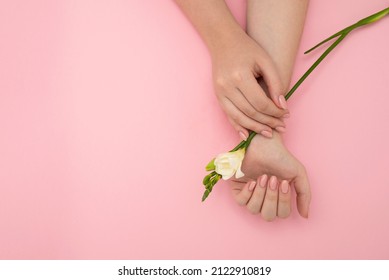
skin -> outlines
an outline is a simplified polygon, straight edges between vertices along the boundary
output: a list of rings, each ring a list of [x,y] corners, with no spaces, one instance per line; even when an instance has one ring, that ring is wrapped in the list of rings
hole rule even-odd
[[[213,80],[217,97],[231,124],[243,139],[247,138],[249,130],[259,133],[252,141],[243,162],[243,171],[247,176],[237,181],[231,181],[231,187],[234,198],[241,205],[245,205],[252,214],[261,214],[262,218],[268,221],[274,220],[277,216],[283,218],[289,216],[291,207],[291,185],[296,189],[298,210],[301,216],[308,217],[309,205],[311,198],[310,188],[304,166],[286,149],[278,132],[285,132],[285,125],[283,119],[289,115],[283,96],[289,87],[293,66],[303,28],[308,0],[285,0],[281,1],[263,0],[248,0],[247,23],[247,33],[239,27],[223,0],[200,1],[196,0],[175,0],[187,16],[199,33],[210,51],[213,68]]]
[[[281,80],[283,90],[285,95],[289,87],[295,60],[301,36],[303,31],[304,23],[308,6],[308,0],[285,0],[281,1],[265,0],[247,0],[247,34],[259,45],[266,51],[273,61]]]
[[[248,149],[243,164],[243,171],[247,177],[240,180],[231,182],[232,193],[236,201],[241,205],[245,205],[250,213],[261,215],[264,220],[271,221],[276,217],[285,218],[290,214],[291,204],[291,184],[295,188],[297,195],[297,208],[302,217],[308,218],[309,206],[311,199],[311,193],[307,175],[304,167],[285,147],[279,133],[274,133],[272,139],[265,139],[259,135],[255,136]],[[289,88],[293,67],[303,28],[308,2],[304,0],[285,0],[281,1],[263,0],[247,0],[247,33],[254,40],[266,51],[273,60],[284,88]],[[267,179],[265,187],[261,187],[260,182],[264,175]],[[272,179],[276,184],[276,190],[272,190],[269,183]],[[286,194],[282,192],[281,184],[284,184],[284,190],[288,186]],[[255,188],[250,190],[250,182],[255,182]],[[266,84],[260,82],[265,91],[267,91]]]
[[[223,0],[200,1],[196,0],[175,0],[197,30],[207,46],[211,54],[213,69],[213,78],[216,95],[221,106],[232,125],[242,138],[247,138],[249,129],[268,137],[272,137],[272,127],[283,132],[285,127],[282,117],[288,114],[288,110],[283,107],[278,97],[284,94],[283,85],[274,62],[265,50],[251,38],[246,33],[239,25],[234,18]],[[256,80],[262,77],[268,88],[270,99]]]
[[[250,213],[255,214],[260,214],[264,220],[271,221],[276,217],[285,218],[289,216],[291,208],[291,185],[293,185],[297,194],[297,207],[299,212],[302,217],[308,218],[309,207],[311,199],[311,191],[305,167],[287,150],[283,143],[281,135],[275,132],[271,139],[258,135],[255,136],[247,150],[242,166],[242,171],[246,175],[238,180],[232,180],[230,183],[233,197],[239,205],[245,206]],[[272,190],[270,187],[270,180],[276,181],[276,189]],[[287,193],[282,192],[281,184],[287,184]],[[251,182],[255,183],[254,188],[248,188]],[[262,183],[261,178],[265,178]]]

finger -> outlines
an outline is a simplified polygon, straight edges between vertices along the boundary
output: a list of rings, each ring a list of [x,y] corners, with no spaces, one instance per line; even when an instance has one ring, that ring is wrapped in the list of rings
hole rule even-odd
[[[291,194],[290,187],[288,181],[284,180],[283,180],[280,185],[278,195],[278,205],[277,216],[281,218],[286,218],[290,215],[291,209]]]
[[[270,97],[276,105],[280,108],[287,109],[285,100],[280,99],[280,96],[282,96],[281,99],[285,93],[285,89],[284,88],[276,67],[271,59],[267,58],[264,56],[260,56],[257,61],[257,65],[262,76],[267,86],[268,91]]]
[[[248,117],[239,110],[236,107],[231,101],[226,98],[224,98],[223,102],[220,103],[223,109],[226,113],[227,114],[230,121],[230,122],[237,131],[242,127],[256,132],[259,133],[264,136],[270,138],[272,137],[272,129],[269,127],[263,124],[257,122]]]
[[[238,133],[239,137],[243,140],[247,140],[247,139],[249,135],[249,131],[245,128],[237,123],[233,120],[227,115],[228,120],[232,126]]]
[[[270,127],[274,128],[281,127],[285,127],[284,119],[280,118],[276,118],[262,113],[256,110],[249,102],[239,89],[236,89],[236,93],[231,96],[230,96],[225,97],[228,98],[236,107],[248,117],[258,122],[269,126]]]
[[[249,212],[253,214],[258,214],[261,210],[263,202],[266,192],[266,187],[268,178],[269,177],[265,174],[257,178],[257,185],[251,197],[246,206]]]
[[[253,193],[254,188],[255,190],[256,182],[254,181],[250,181],[246,183],[240,182],[231,182],[232,186],[232,193],[235,200],[238,204],[242,206],[247,204]]]
[[[278,193],[277,189],[278,187],[278,181],[276,177],[272,176],[269,180],[266,191],[266,195],[264,199],[263,205],[261,211],[261,215],[263,219],[267,221],[271,221],[275,219],[277,215],[277,211]]]
[[[250,75],[245,79],[240,82],[238,87],[239,89],[254,108],[258,111],[271,116],[279,118],[288,112],[288,111],[278,107],[276,105],[271,99],[267,97],[266,93],[262,89],[253,75]]]
[[[294,181],[294,186],[296,191],[297,197],[297,205],[298,211],[302,217],[308,218],[309,208],[310,203],[311,199],[311,191],[306,171],[303,169],[299,174]]]
[[[247,129],[240,125],[230,117],[228,117],[229,122],[238,133],[242,140],[247,140],[249,133]],[[273,135],[271,128],[268,127],[263,125],[263,130],[260,130],[260,127],[262,126],[258,126],[258,128],[255,132],[259,133],[264,136],[268,138],[272,138],[272,133]],[[252,128],[256,125],[254,124],[251,125],[253,126],[249,126]],[[254,129],[249,129],[252,130]]]

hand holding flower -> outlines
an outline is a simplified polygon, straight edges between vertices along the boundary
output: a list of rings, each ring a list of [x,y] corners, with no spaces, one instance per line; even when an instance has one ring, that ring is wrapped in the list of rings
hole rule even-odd
[[[304,53],[308,53],[332,39],[337,38],[335,42],[326,49],[323,53],[316,61],[304,74],[289,91],[285,96],[285,99],[288,100],[300,85],[336,46],[352,31],[359,27],[373,23],[389,15],[389,7],[384,9],[355,23],[336,33],[318,44],[306,52]],[[297,199],[299,211],[302,216],[307,216],[310,197],[309,186],[306,174],[305,169],[300,167],[298,173],[292,171],[287,169],[278,169],[278,172],[282,170],[281,178],[293,178],[298,195]],[[204,201],[212,190],[213,187],[222,176],[215,171],[205,177],[203,183],[206,189],[202,200]],[[255,130],[250,132],[247,141],[242,141],[231,151],[236,151],[239,149],[244,148],[247,150],[253,137],[257,138]],[[283,154],[287,156],[282,159],[289,161],[296,166],[303,166],[285,149],[277,155]],[[276,165],[271,164],[267,165],[265,159],[263,167],[268,166],[269,170],[277,171]],[[250,162],[250,159],[245,158],[244,162]],[[264,155],[258,154],[259,159]],[[250,172],[246,175],[250,177]],[[256,175],[251,177],[255,179]],[[243,183],[239,181],[235,183]],[[243,188],[241,184],[239,188]],[[280,102],[281,105],[284,102]],[[271,160],[267,163],[271,163]],[[207,171],[211,171],[208,168]]]
[[[290,185],[294,185],[297,195],[297,207],[301,216],[308,217],[309,207],[311,196],[311,191],[306,172],[304,167],[286,148],[283,144],[281,136],[277,133],[274,133],[273,138],[269,139],[257,134],[252,140],[250,145],[247,149],[242,165],[242,170],[245,176],[238,179],[232,179],[230,183],[234,198],[239,204],[247,206],[249,211],[256,214],[260,213],[267,220],[272,220],[278,213],[273,211],[270,215],[269,212],[262,213],[261,209],[268,211],[267,202],[266,198],[271,201],[275,199],[281,201],[282,207],[286,208],[290,202]],[[256,182],[254,192],[248,192],[248,187],[247,182]],[[281,217],[287,216],[282,209]],[[270,190],[269,197],[266,190]],[[282,189],[287,190],[283,193]]]
[[[217,97],[220,105],[227,115],[228,119],[234,128],[241,136],[245,140],[249,134],[248,129],[264,135],[266,137],[271,137],[273,128],[280,131],[285,131],[285,126],[282,117],[288,114],[287,106],[283,94],[286,92],[273,62],[266,52],[252,39],[244,31],[240,30],[236,32],[231,32],[231,38],[221,47],[214,51],[211,51],[213,68],[213,76],[215,91]],[[263,78],[264,83],[268,90],[268,96],[263,88],[257,81],[258,78]]]
[[[281,80],[274,62],[265,50],[254,40],[250,38],[234,18],[224,0],[212,1],[182,0],[175,0],[190,20],[201,36],[209,50],[212,58],[213,79],[215,90],[219,103],[226,114],[232,125],[242,138],[246,139],[249,135],[249,130],[261,133],[267,137],[271,137],[273,128],[283,132],[285,125],[281,117],[288,113],[283,95],[287,90]],[[261,77],[264,79],[265,83],[270,90],[268,96],[256,80]]]

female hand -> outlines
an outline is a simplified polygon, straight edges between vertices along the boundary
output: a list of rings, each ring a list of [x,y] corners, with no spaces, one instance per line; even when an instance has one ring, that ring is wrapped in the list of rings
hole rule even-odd
[[[276,216],[283,217],[287,216],[284,210],[280,213],[280,209],[273,206],[281,203],[282,207],[288,207],[288,202],[290,205],[290,196],[291,190],[289,186],[293,184],[297,194],[297,207],[301,216],[307,218],[311,199],[311,191],[307,175],[304,167],[285,147],[279,134],[275,132],[272,139],[268,139],[260,135],[256,135],[253,139],[245,155],[242,166],[242,171],[246,175],[238,180],[232,180],[230,183],[235,200],[241,205],[246,205],[249,211],[255,214],[261,214],[264,219],[269,221],[274,219]],[[251,188],[245,183],[256,181],[255,190]],[[271,207],[272,211],[268,211],[269,207],[265,207],[265,201],[268,205],[271,201]],[[263,187],[258,188],[259,184]],[[266,211],[263,211],[264,207]]]
[[[231,32],[223,41],[223,45],[214,47],[211,52],[213,67],[213,77],[216,95],[222,108],[227,115],[230,122],[243,139],[248,137],[248,129],[256,132],[270,138],[272,137],[272,127],[281,132],[285,132],[285,125],[281,117],[288,117],[288,112],[286,102],[283,95],[285,90],[276,70],[276,68],[268,54],[253,40],[244,31],[239,30]],[[269,93],[269,98],[263,89],[259,84],[257,80],[262,78],[266,85]]]
[[[236,201],[240,205],[245,205],[249,212],[253,214],[261,214],[262,218],[268,221],[273,221],[277,215],[280,218],[286,218],[290,215],[291,209],[291,191],[289,182],[286,180],[278,181],[277,177],[273,176],[269,177],[267,174],[263,174],[254,181],[250,180],[246,183],[240,182],[233,183],[232,188],[232,192]]]

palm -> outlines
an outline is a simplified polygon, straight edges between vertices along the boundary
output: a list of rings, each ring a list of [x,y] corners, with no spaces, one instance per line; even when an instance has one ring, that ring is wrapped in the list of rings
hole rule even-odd
[[[293,184],[297,193],[297,204],[299,212],[302,216],[307,217],[311,196],[308,178],[304,167],[286,148],[283,144],[280,135],[277,133],[273,133],[271,140],[260,135],[255,136],[246,152],[242,165],[242,170],[245,176],[239,179],[233,179],[230,183],[233,191],[233,195],[236,196],[244,187],[246,182],[253,180],[257,180],[258,177],[264,174],[276,176],[279,180],[286,180]]]

